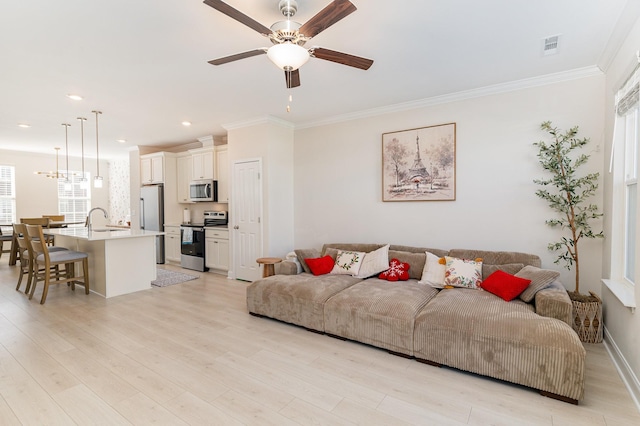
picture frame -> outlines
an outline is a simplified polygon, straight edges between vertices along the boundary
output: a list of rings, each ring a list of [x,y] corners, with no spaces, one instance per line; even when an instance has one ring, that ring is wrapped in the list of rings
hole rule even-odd
[[[386,133],[382,134],[382,198],[384,202],[407,201],[455,201],[456,197],[456,122]]]

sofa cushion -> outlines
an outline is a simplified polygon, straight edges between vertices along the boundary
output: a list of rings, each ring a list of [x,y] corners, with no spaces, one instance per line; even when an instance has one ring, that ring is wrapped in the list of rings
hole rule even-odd
[[[383,280],[390,281],[407,281],[409,278],[409,272],[410,265],[407,263],[401,262],[397,259],[392,259],[389,264],[389,268],[385,271],[379,274],[378,278]]]
[[[445,286],[462,287],[472,289],[477,289],[482,280],[482,261],[478,259],[476,260],[463,259],[447,256],[445,256],[446,264],[445,278],[444,282]]]
[[[533,306],[518,299],[506,302],[487,292],[462,289],[444,289],[429,302],[416,317],[414,332],[414,353],[416,357],[463,370],[520,384],[577,400],[584,395],[585,349],[571,327],[559,320],[539,316],[533,312]]]
[[[247,305],[249,312],[273,318],[305,327],[313,330],[324,331],[324,305],[327,299],[362,280],[348,275],[325,275],[318,277],[305,273],[296,275],[277,275],[255,281],[247,287]]]
[[[426,250],[426,260],[420,281],[421,284],[426,284],[436,288],[444,288],[444,283],[446,270],[446,266],[445,262],[441,262],[441,257],[438,256]]]
[[[483,261],[482,272],[483,276],[483,280],[490,276],[495,272],[499,270],[513,275],[520,271],[525,265],[522,263],[513,263],[496,265],[488,264]]]
[[[449,256],[458,258],[471,259],[482,258],[484,264],[493,265],[498,265],[518,263],[539,267],[541,266],[541,259],[536,255],[518,252],[502,251],[489,251],[481,250],[459,249],[451,249],[448,254]]]
[[[327,254],[326,251],[329,248],[337,249],[341,250],[354,251],[365,252],[365,253],[373,251],[380,248],[386,244],[379,244],[357,243],[328,243],[323,245],[322,255]]]
[[[404,251],[390,250],[389,251],[389,259],[397,259],[401,262],[409,264],[409,278],[411,279],[420,280],[422,276],[422,272],[426,261],[426,257],[425,252],[416,253]]]
[[[356,277],[361,278],[368,278],[378,274],[379,273],[384,271],[389,268],[389,260],[388,256],[389,248],[388,244],[378,249],[367,253],[366,253],[359,271]]]
[[[435,248],[429,248],[417,247],[401,245],[396,245],[390,244],[390,250],[397,251],[407,252],[412,253],[422,253],[429,252],[439,257],[443,257],[448,255],[448,250],[444,250]]]
[[[329,256],[328,255],[318,258],[306,258],[305,261],[310,269],[313,275],[317,276],[327,274],[331,272],[334,266],[334,260]]]
[[[411,279],[404,282],[390,282],[374,278],[370,278],[354,285],[336,294],[327,301],[324,308],[325,314],[325,331],[331,334],[354,340],[408,355],[413,355],[413,329],[415,315],[439,292],[429,286],[419,284],[417,280]]]
[[[535,308],[538,315],[557,319],[563,321],[573,328],[573,305],[566,290],[562,284],[556,280],[546,288],[537,292],[535,296]]]
[[[307,273],[311,273],[311,270],[304,259],[309,258],[320,258],[320,252],[316,249],[297,249],[293,251],[296,253],[298,260],[301,265],[302,269]]]
[[[552,284],[559,276],[559,272],[551,270],[542,269],[532,266],[527,266],[514,275],[519,277],[531,280],[529,285],[519,297],[524,301],[530,303],[534,298],[536,293]]]
[[[531,280],[517,277],[511,274],[509,274],[501,270],[498,270],[482,281],[480,286],[482,289],[502,298],[506,301],[510,301],[519,296],[531,282]]]

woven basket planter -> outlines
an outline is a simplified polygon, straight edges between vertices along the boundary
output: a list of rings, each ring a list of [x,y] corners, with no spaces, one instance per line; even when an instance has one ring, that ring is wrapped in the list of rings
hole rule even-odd
[[[589,343],[601,343],[603,339],[603,327],[602,302],[595,293],[590,292],[591,296],[588,301],[575,300],[571,292],[569,294],[571,298],[573,307],[573,327],[582,342]]]

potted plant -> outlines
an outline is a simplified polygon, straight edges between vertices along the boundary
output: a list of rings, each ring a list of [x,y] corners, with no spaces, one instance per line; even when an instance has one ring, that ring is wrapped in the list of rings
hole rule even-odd
[[[538,159],[543,168],[551,174],[550,178],[533,180],[543,188],[536,190],[536,195],[547,202],[552,210],[558,213],[558,217],[545,221],[550,227],[558,227],[565,232],[561,239],[548,245],[549,250],[559,252],[555,264],[564,263],[565,267],[570,270],[575,266],[575,290],[568,292],[572,301],[574,318],[573,327],[583,342],[598,343],[602,341],[602,303],[596,294],[590,291],[588,295],[581,294],[579,289],[580,273],[579,242],[583,239],[604,238],[603,231],[596,233],[592,230],[590,221],[601,217],[597,205],[589,203],[588,199],[595,194],[598,187],[599,172],[578,176],[578,169],[588,161],[590,155],[582,154],[573,154],[575,150],[583,147],[589,142],[589,138],[577,138],[578,125],[564,132],[553,126],[549,120],[541,124],[541,129],[549,133],[551,141],[547,143],[542,141],[533,144],[538,148]]]

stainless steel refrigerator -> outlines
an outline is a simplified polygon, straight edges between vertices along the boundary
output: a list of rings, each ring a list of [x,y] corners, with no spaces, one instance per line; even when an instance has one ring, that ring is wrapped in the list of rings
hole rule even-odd
[[[140,228],[149,231],[163,232],[164,220],[164,214],[163,185],[160,184],[156,185],[146,185],[141,187],[140,198]],[[156,264],[165,264],[165,256],[164,235],[156,236]]]

